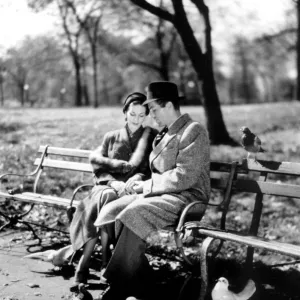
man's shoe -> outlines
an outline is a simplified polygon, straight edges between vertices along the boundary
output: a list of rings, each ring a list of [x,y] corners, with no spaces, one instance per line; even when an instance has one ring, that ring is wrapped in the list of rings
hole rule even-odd
[[[111,287],[113,286],[109,285],[108,286],[95,300],[122,300],[126,298],[124,296],[122,299],[120,292],[116,289]]]

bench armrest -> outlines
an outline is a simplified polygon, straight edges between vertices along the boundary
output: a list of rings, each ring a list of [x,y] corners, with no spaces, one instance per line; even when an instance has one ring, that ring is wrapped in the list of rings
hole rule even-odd
[[[4,178],[9,176],[13,176],[26,177],[34,176],[35,174],[35,172],[28,174],[9,173],[1,174],[0,177],[0,183],[3,179]]]
[[[73,201],[74,201],[76,196],[79,191],[85,188],[91,188],[95,186],[90,184],[84,184],[86,185],[81,185],[76,188],[73,193],[72,197],[70,201],[70,205],[67,208],[67,216],[70,224],[71,224],[73,217],[74,214],[76,209],[77,208],[73,207]]]
[[[204,203],[200,201],[195,201],[187,205],[184,209],[181,214],[176,228],[176,232],[181,232],[183,228],[183,226],[186,221],[188,215],[192,208],[193,208],[197,205],[206,206],[208,205],[208,203]],[[199,217],[198,221],[200,221],[203,216],[205,212],[205,210],[204,209],[201,215],[199,213]]]
[[[84,184],[86,185],[81,185],[76,188],[73,193],[70,203],[70,207],[72,207],[73,203],[73,201],[74,201],[77,194],[80,190],[87,188],[92,188],[95,186],[90,184]]]
[[[7,181],[4,181],[4,178],[11,176],[26,177],[30,177],[36,175],[36,172],[33,172],[29,174],[7,173],[3,174],[0,175],[0,190],[2,190],[2,184],[3,184]],[[10,190],[8,193],[11,194],[15,193],[16,191],[20,192],[20,189],[23,190],[23,185],[19,186]]]

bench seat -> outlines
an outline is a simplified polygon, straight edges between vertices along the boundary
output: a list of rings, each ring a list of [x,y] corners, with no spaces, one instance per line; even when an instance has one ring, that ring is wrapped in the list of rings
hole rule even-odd
[[[44,205],[52,207],[61,208],[67,208],[70,204],[70,199],[54,196],[28,192],[19,193],[11,195],[11,194],[0,192],[0,197],[6,199],[19,201],[27,203],[31,203]],[[78,205],[78,201],[74,201],[72,205],[76,207]]]
[[[199,234],[216,239],[222,239],[220,240],[235,242],[244,244],[244,245],[262,249],[298,258],[300,258],[300,247],[296,245],[278,241],[270,240],[260,237],[248,235],[244,235],[244,234],[229,230],[225,231],[215,229],[203,228],[197,228]]]

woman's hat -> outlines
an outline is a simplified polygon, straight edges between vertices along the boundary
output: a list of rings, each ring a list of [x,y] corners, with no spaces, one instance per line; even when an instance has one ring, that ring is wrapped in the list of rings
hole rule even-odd
[[[158,82],[154,82],[150,83],[146,89],[147,93],[147,100],[142,104],[145,105],[153,101],[161,100],[172,101],[180,101],[178,100],[185,98],[183,97],[179,97],[178,93],[178,89],[176,84],[172,82],[165,81],[162,81]]]
[[[126,98],[123,105],[123,112],[124,114],[127,110],[129,106],[132,102],[137,101],[141,103],[141,106],[146,99],[146,96],[143,94],[138,92],[134,92],[134,93],[129,94]]]

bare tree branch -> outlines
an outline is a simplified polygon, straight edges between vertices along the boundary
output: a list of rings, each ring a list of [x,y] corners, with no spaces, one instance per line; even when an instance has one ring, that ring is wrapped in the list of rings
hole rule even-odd
[[[286,28],[274,34],[270,35],[263,35],[263,36],[256,39],[257,42],[261,42],[265,41],[272,42],[272,40],[276,39],[289,34],[296,34],[297,32],[297,28]]]
[[[132,3],[140,7],[158,17],[170,22],[174,24],[175,22],[175,16],[169,12],[160,7],[153,5],[148,2],[144,0],[130,0]]]

